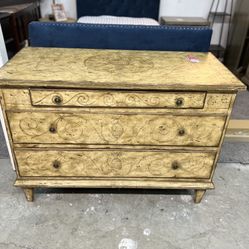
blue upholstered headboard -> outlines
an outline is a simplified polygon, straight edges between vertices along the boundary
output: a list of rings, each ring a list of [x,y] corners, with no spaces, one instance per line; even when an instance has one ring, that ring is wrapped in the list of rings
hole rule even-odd
[[[158,20],[160,0],[77,0],[77,13],[78,17],[84,16],[88,16],[111,15],[118,16],[135,17],[145,17],[152,18]]]
[[[29,31],[30,45],[33,47],[51,47],[74,48],[116,49],[141,50],[181,51],[207,52],[209,48],[212,32],[211,28],[203,27],[181,27],[165,26],[113,25],[107,25],[103,24],[99,25],[93,24],[69,23],[54,23],[32,22],[29,26]]]

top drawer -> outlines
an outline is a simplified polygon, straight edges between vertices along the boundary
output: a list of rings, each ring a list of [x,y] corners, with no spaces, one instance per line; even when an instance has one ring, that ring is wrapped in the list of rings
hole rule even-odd
[[[190,108],[201,109],[205,106],[204,105],[206,94],[205,92],[201,93],[192,92],[187,93],[177,92],[146,92],[138,91],[134,92],[124,91],[112,91],[90,90],[30,90],[31,101],[33,106],[42,106],[71,107],[94,107],[127,108],[171,108],[186,109]]]

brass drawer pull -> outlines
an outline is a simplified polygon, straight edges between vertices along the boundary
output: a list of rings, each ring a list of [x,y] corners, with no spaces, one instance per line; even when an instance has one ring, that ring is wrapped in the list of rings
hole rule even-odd
[[[180,136],[184,136],[185,134],[186,133],[184,128],[182,128],[178,130],[178,135]]]
[[[50,132],[52,133],[56,133],[57,130],[56,127],[55,128],[52,124],[49,129]]]
[[[184,102],[182,98],[177,98],[175,103],[177,107],[181,107],[182,106]]]
[[[53,163],[53,168],[58,169],[61,167],[61,163],[59,161],[55,160]]]
[[[58,105],[62,104],[63,100],[61,96],[56,96],[53,98],[53,102]]]
[[[180,164],[176,161],[175,160],[172,164],[172,166],[171,166],[173,170],[178,170],[180,168]]]

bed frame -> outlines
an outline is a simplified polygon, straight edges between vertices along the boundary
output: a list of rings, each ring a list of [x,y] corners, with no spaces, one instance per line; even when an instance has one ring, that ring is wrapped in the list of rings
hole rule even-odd
[[[114,49],[133,50],[148,50],[171,51],[180,51],[207,52],[209,49],[212,32],[211,28],[203,27],[179,27],[167,26],[121,25],[96,24],[66,23],[31,23],[30,28],[30,44],[34,47],[51,47],[74,48]],[[77,11],[78,17],[87,16],[108,15],[132,17],[142,17],[158,19],[159,13],[160,0],[77,0]]]
[[[158,21],[159,14],[160,0],[93,0],[77,0],[77,14],[78,18],[84,16],[88,16],[111,15],[118,16],[135,17],[145,17],[154,19]]]
[[[202,27],[194,28],[190,27],[156,26],[130,25],[119,25],[97,24],[65,23],[50,23],[34,22],[30,24],[29,32],[30,40],[30,45],[34,47],[49,47],[72,48],[106,49],[131,50],[185,51],[198,52],[208,52],[209,49],[212,32],[211,28]]]

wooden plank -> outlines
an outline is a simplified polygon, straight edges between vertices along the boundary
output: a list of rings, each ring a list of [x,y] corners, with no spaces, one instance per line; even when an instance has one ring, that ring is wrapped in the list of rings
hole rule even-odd
[[[228,129],[226,135],[226,140],[230,141],[239,142],[249,142],[249,120],[231,120],[229,123]]]
[[[210,24],[210,23],[207,19],[200,17],[172,17],[164,16],[162,17],[161,18],[161,24],[165,25],[182,26],[209,26]]]

